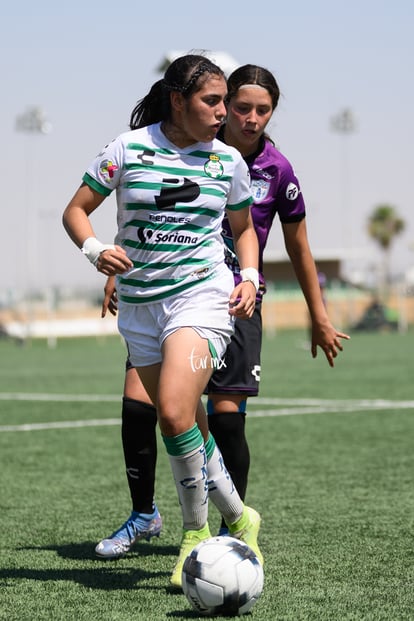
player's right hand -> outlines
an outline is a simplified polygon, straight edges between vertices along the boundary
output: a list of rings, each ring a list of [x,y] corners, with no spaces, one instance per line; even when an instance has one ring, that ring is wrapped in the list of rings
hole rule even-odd
[[[122,274],[129,270],[133,265],[131,260],[127,256],[126,252],[122,247],[115,245],[114,249],[106,249],[100,253],[96,266],[98,271],[108,276],[111,276],[117,274]]]

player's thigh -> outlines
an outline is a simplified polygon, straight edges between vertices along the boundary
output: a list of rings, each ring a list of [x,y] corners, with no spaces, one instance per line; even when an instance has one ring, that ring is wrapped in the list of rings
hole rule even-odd
[[[160,374],[158,392],[158,406],[161,428],[163,419],[167,425],[180,429],[179,433],[188,429],[194,424],[196,411],[199,405],[200,397],[212,373],[211,357],[208,340],[201,337],[193,328],[180,328],[165,339],[162,347],[163,359]]]
[[[132,367],[127,367],[125,375],[124,385],[124,389],[123,393],[125,397],[146,403],[151,404],[152,402],[147,392],[144,387],[140,377],[136,369]]]

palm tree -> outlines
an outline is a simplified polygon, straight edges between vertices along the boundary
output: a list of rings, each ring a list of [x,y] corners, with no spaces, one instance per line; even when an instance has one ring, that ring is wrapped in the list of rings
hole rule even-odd
[[[405,221],[399,217],[394,206],[387,204],[381,204],[375,207],[368,220],[368,232],[371,238],[377,242],[383,252],[384,257],[382,275],[379,288],[385,297],[387,296],[388,288],[390,281],[390,254],[391,248],[394,238],[404,230],[405,226]]]

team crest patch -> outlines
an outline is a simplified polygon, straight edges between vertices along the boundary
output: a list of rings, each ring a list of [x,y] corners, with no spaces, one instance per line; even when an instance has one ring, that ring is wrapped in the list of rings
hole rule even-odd
[[[114,176],[115,171],[119,169],[118,168],[111,160],[103,160],[100,164],[100,173],[102,177],[106,183],[110,183],[111,180]]]
[[[270,184],[268,181],[261,179],[253,179],[251,183],[251,190],[254,202],[260,202],[264,200],[269,192]]]
[[[292,182],[288,184],[286,191],[286,197],[287,199],[292,201],[296,199],[299,193],[299,188]]]
[[[215,154],[209,154],[209,160],[205,163],[204,168],[205,173],[209,176],[215,179],[221,177],[224,171],[223,165],[221,164],[219,156]]]

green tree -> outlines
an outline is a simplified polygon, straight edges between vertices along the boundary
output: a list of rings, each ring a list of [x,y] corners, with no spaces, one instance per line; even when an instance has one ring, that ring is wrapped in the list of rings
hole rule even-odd
[[[388,293],[388,289],[390,281],[391,247],[395,237],[405,229],[405,221],[398,215],[395,207],[388,204],[381,204],[375,207],[368,220],[368,233],[373,240],[378,243],[383,253],[383,263],[379,286],[379,291],[386,297]]]

